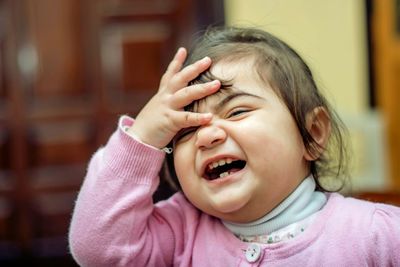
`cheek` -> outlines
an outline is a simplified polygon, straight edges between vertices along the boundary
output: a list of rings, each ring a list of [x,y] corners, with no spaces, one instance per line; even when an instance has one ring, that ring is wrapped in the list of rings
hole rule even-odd
[[[258,121],[253,121],[252,126],[248,124],[248,129],[252,129],[252,134],[246,137],[246,142],[241,143],[243,149],[257,155],[258,162],[268,162],[272,160],[284,160],[285,164],[286,164],[295,158],[297,159],[299,153],[304,153],[304,147],[301,136],[295,124],[289,119],[285,117],[281,118],[279,121],[273,120],[264,120],[262,124]]]
[[[174,149],[174,163],[176,175],[178,179],[180,185],[185,195],[190,199],[194,191],[197,191],[192,187],[194,186],[193,179],[191,179],[193,175],[193,168],[194,164],[193,153],[189,152],[192,151],[188,148],[180,145],[179,148]]]
[[[176,173],[177,176],[180,181],[181,177],[185,177],[188,176],[188,172],[193,168],[188,168],[194,164],[193,161],[193,156],[188,146],[184,144],[182,144],[174,148],[174,165]]]

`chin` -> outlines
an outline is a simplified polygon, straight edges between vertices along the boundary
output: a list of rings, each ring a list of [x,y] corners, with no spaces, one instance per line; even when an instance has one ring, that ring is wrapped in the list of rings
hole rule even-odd
[[[220,203],[217,205],[213,205],[213,207],[212,207],[216,214],[213,216],[219,217],[220,219],[232,221],[232,222],[244,220],[248,215],[245,208],[247,202],[241,201],[239,202]]]

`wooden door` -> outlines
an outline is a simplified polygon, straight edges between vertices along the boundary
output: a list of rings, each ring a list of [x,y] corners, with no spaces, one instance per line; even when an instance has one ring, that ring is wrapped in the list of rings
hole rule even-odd
[[[389,154],[389,160],[388,164],[392,190],[400,192],[400,91],[400,0],[374,0],[369,2],[371,3],[371,24],[372,30],[371,34],[372,48],[372,63],[373,76],[375,83],[375,94],[377,98],[377,105],[383,114]]]
[[[135,115],[145,103],[157,90],[159,79],[178,46],[188,44],[192,35],[206,25],[212,23],[223,23],[223,1],[157,0],[0,0],[0,265],[15,262],[33,266],[75,266],[67,252],[67,232],[74,201],[85,173],[88,161],[97,148],[105,143],[111,133],[116,127],[117,118],[122,114]]]

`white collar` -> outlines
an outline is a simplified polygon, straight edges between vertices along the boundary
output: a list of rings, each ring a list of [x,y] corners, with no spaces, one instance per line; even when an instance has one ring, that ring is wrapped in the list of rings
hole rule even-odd
[[[302,181],[296,189],[285,199],[271,211],[261,218],[249,223],[236,223],[225,221],[221,221],[225,226],[236,235],[249,236],[265,234],[271,233],[295,222],[297,222],[313,214],[322,208],[326,204],[327,199],[324,193],[315,190],[316,184],[312,174]]]

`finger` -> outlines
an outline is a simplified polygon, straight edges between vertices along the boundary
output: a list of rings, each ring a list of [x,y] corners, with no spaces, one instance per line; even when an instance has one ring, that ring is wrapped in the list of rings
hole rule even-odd
[[[183,64],[186,58],[187,54],[186,48],[180,47],[177,51],[173,59],[170,63],[168,67],[166,72],[170,72],[175,73],[181,70]]]
[[[176,123],[179,129],[190,127],[193,127],[202,125],[210,122],[214,114],[210,113],[204,113],[184,112],[177,112]]]
[[[161,80],[161,83],[165,81],[170,79],[170,77],[180,71],[186,58],[187,54],[186,48],[180,47],[177,51],[174,57],[170,63],[169,64],[166,71],[163,76]]]
[[[186,86],[191,81],[198,76],[203,72],[209,68],[211,64],[211,60],[208,56],[186,67],[172,77],[170,86],[172,90],[173,89],[178,90]]]
[[[206,83],[192,85],[184,88],[176,92],[173,96],[172,104],[173,108],[179,109],[190,104],[191,103],[196,100],[201,99],[218,91],[221,85],[219,80],[214,80],[214,81]]]

